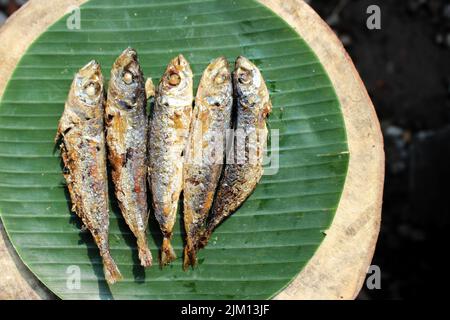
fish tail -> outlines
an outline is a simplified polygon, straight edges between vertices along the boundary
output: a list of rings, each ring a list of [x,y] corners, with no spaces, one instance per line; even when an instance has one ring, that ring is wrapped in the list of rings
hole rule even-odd
[[[105,276],[106,279],[109,284],[113,284],[118,281],[122,279],[122,276],[116,264],[111,256],[109,252],[103,255],[104,272]]]
[[[196,247],[193,242],[192,239],[188,239],[184,251],[184,257],[183,268],[186,272],[189,267],[190,266],[195,267],[196,263],[197,263],[197,259],[196,254],[197,256],[197,251]]]
[[[176,256],[173,248],[171,244],[170,237],[166,236],[164,236],[164,237],[161,250],[161,258],[160,262],[161,266],[163,266],[167,265],[176,259]]]
[[[138,238],[138,243],[137,241],[138,249],[138,253],[141,264],[141,266],[146,267],[150,267],[152,264],[152,256],[151,252],[148,247],[147,242],[145,237],[142,239]]]

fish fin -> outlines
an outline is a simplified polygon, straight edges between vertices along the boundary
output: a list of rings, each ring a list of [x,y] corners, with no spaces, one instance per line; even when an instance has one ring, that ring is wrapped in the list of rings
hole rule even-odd
[[[62,132],[61,134],[60,130],[58,130],[54,138],[54,143],[56,146],[61,139],[62,139]]]
[[[194,268],[197,262],[197,256],[196,258],[197,251],[196,247],[194,245],[192,240],[188,239],[184,250],[184,254],[183,271],[187,271],[190,265],[193,269]]]
[[[62,119],[58,125],[58,128],[56,134],[54,138],[54,142],[56,146],[57,145],[59,144],[57,143],[61,141],[63,137],[63,133],[64,131],[62,127]]]
[[[145,83],[145,87],[146,97],[148,100],[154,97],[155,95],[155,88],[154,84],[152,80],[152,78],[148,78]]]
[[[161,257],[160,262],[161,266],[163,266],[168,265],[168,264],[176,259],[176,256],[173,248],[170,241],[170,237],[164,237],[161,250]]]
[[[67,118],[66,113],[63,113],[63,114],[58,124],[58,126],[56,134],[54,139],[54,143],[57,144],[74,126],[73,122]]]
[[[113,284],[118,281],[122,279],[122,276],[116,264],[111,256],[109,252],[103,255],[103,257],[104,271],[106,280],[109,284]]]
[[[268,102],[264,104],[263,108],[263,112],[262,114],[264,119],[268,118],[271,112],[273,107],[272,108],[272,104],[270,100]]]
[[[138,239],[138,253],[141,264],[141,266],[146,267],[150,267],[152,264],[152,256],[151,251],[150,251],[146,242],[147,241],[139,241]]]

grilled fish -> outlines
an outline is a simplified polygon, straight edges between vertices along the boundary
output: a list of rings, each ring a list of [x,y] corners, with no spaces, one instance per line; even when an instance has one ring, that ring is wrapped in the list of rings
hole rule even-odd
[[[136,51],[128,47],[116,60],[111,71],[111,78],[109,84],[105,111],[106,139],[108,150],[108,156],[112,171],[112,178],[115,188],[115,194],[124,219],[137,239],[138,254],[142,266],[147,267],[152,265],[152,256],[148,247],[146,231],[148,223],[147,188],[147,156],[148,122],[146,112],[146,98],[144,78],[139,63]]]
[[[60,148],[64,166],[64,173],[71,199],[72,209],[82,220],[84,224],[91,233],[98,247],[103,261],[105,278],[111,284],[122,278],[119,270],[110,254],[108,239],[109,219],[108,193],[104,125],[103,115],[104,105],[103,80],[100,66],[96,61],[91,61],[77,73],[72,84],[63,114],[60,120],[55,142],[61,141]]]
[[[184,222],[187,237],[183,265],[185,269],[196,264],[196,257],[198,237],[205,227],[206,219],[211,207],[222,170],[225,153],[225,143],[227,130],[230,129],[233,98],[233,91],[231,75],[228,63],[224,57],[220,57],[211,63],[204,72],[197,92],[188,146],[186,150],[186,160],[184,170]]]
[[[189,63],[183,56],[179,55],[170,62],[158,86],[155,99],[155,104],[150,119],[149,160],[149,182],[151,189],[154,212],[164,237],[161,250],[161,265],[166,265],[176,258],[173,248],[170,242],[176,217],[177,208],[183,182],[182,177],[183,173],[184,151],[186,146],[192,114],[193,90],[193,75]]]
[[[236,211],[255,189],[263,173],[263,154],[267,141],[268,132],[266,124],[266,120],[272,109],[269,93],[264,80],[258,68],[246,58],[241,56],[236,60],[233,81],[237,110],[235,130],[234,155],[233,163],[227,163],[219,185],[206,231],[201,240],[199,246],[204,246],[215,228],[227,217]]]

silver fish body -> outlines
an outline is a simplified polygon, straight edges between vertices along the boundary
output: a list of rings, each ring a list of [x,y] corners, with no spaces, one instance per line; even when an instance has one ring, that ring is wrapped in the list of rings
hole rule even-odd
[[[155,216],[159,224],[164,237],[161,250],[161,265],[166,265],[176,258],[173,248],[170,242],[172,235],[178,207],[178,203],[183,184],[183,174],[184,152],[186,147],[192,115],[193,89],[193,75],[189,63],[183,56],[179,55],[170,62],[157,88],[154,107],[150,117],[149,164],[148,177],[152,195],[152,202]]]
[[[112,179],[114,184],[116,197],[123,216],[127,224],[137,239],[138,253],[142,266],[147,267],[152,265],[152,256],[148,246],[146,233],[149,215],[147,201],[147,163],[148,119],[146,113],[146,98],[144,78],[139,63],[136,51],[128,47],[117,59],[112,68],[108,90],[105,114],[106,132],[106,138],[108,149],[108,156],[112,171]]]
[[[212,62],[203,73],[198,89],[195,101],[194,111],[188,146],[186,150],[186,158],[184,170],[184,222],[186,233],[186,243],[183,266],[186,270],[189,265],[194,266],[196,262],[197,243],[200,235],[205,227],[206,219],[211,208],[215,193],[222,170],[225,154],[226,135],[231,126],[231,116],[233,101],[233,91],[231,75],[226,58],[220,57]]]
[[[268,90],[264,80],[258,68],[246,58],[241,56],[236,60],[233,81],[237,110],[235,129],[234,154],[233,163],[227,163],[217,191],[207,229],[200,241],[199,246],[204,246],[207,242],[213,231],[224,219],[236,211],[255,189],[263,174],[263,161],[264,149],[267,142],[268,130],[266,124],[266,119],[270,113],[272,108]]]
[[[121,274],[110,254],[108,239],[109,227],[109,212],[105,141],[103,116],[104,110],[103,80],[100,66],[96,61],[91,61],[77,73],[71,87],[64,111],[59,123],[57,135],[55,140],[62,142],[60,146],[64,165],[64,173],[71,199],[72,209],[81,219],[83,223],[91,233],[98,247],[103,261],[105,277],[109,284],[121,279]]]

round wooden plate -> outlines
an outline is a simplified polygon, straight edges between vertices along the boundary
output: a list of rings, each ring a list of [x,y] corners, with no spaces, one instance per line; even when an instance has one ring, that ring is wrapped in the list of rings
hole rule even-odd
[[[354,299],[360,291],[373,255],[380,227],[382,198],[384,179],[384,157],[383,140],[378,119],[368,94],[350,58],[337,37],[322,19],[302,0],[259,0],[293,27],[315,52],[330,77],[340,101],[346,124],[350,154],[349,170],[341,200],[333,222],[322,245],[297,278],[274,299]],[[31,0],[11,17],[0,30],[0,96],[2,96],[6,85],[19,60],[33,41],[51,25],[63,16],[71,6],[83,4],[86,0]],[[3,228],[0,223],[0,299],[50,299],[54,297],[33,275],[23,264],[9,242]]]

